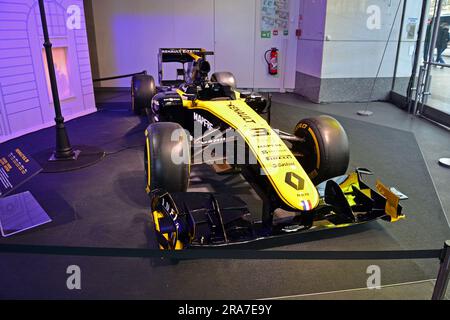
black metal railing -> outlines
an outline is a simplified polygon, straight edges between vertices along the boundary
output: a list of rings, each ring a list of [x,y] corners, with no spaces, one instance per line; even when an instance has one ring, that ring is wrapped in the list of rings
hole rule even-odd
[[[93,79],[93,82],[98,82],[114,80],[131,77],[138,75],[146,75],[147,73],[148,72],[144,70],[144,71],[137,73],[128,74],[124,75],[114,76],[102,78],[97,79]]]

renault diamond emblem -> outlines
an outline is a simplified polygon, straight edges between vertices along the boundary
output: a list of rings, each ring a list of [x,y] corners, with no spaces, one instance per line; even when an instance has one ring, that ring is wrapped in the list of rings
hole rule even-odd
[[[305,182],[304,179],[303,179],[295,173],[291,172],[288,172],[286,176],[285,182],[290,186],[296,190],[299,191],[304,189]]]

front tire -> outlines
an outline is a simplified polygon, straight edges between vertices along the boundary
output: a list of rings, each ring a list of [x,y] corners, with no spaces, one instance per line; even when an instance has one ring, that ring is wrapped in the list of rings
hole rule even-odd
[[[146,131],[145,165],[147,188],[148,193],[160,189],[171,193],[182,192],[186,192],[189,184],[190,168],[190,141],[188,135],[179,124],[171,123],[155,123],[150,125]]]
[[[157,91],[155,82],[153,77],[148,75],[137,75],[132,77],[131,88],[131,98],[132,110],[134,114],[138,115],[142,115],[146,109],[151,109],[151,104],[152,98],[156,95]]]
[[[301,139],[304,142],[299,142],[293,143],[293,151],[299,161],[313,182],[317,185],[327,180],[346,174],[348,169],[350,160],[349,143],[347,134],[341,124],[335,119],[329,116],[321,116],[303,120],[298,124],[295,130],[295,136]]]

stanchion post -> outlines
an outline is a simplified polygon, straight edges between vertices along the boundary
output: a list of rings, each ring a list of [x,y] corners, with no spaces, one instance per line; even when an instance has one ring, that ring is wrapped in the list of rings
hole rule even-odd
[[[450,241],[447,241],[442,252],[440,269],[436,283],[433,295],[432,300],[444,300],[447,290],[449,282],[450,270]]]

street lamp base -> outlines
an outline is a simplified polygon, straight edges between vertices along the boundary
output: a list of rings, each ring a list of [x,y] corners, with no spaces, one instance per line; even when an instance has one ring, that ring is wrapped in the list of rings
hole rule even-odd
[[[73,153],[72,157],[68,158],[60,158],[56,157],[56,152],[53,152],[53,153],[49,159],[48,161],[50,162],[65,161],[73,161],[78,160],[79,156],[80,156],[81,152],[80,150],[75,150]]]
[[[90,146],[74,146],[74,156],[71,158],[66,158],[60,159],[56,158],[54,150],[44,150],[33,156],[41,165],[43,169],[43,173],[57,173],[68,172],[83,169],[89,167],[98,163],[104,159],[106,155],[105,151],[101,148]],[[49,158],[47,157],[49,154],[53,155]]]

